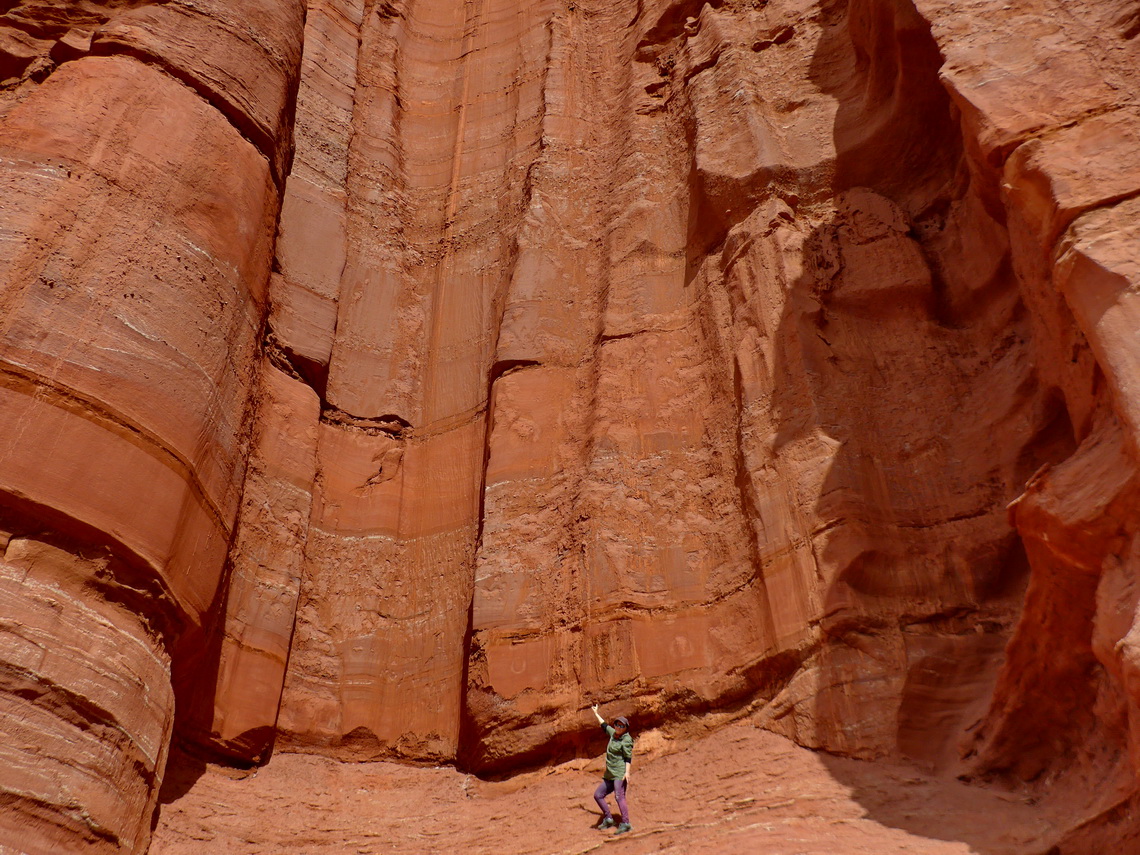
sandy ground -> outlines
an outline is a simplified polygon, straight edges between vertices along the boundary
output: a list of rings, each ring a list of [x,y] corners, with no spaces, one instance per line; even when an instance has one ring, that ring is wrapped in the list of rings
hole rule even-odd
[[[308,855],[402,853],[587,853],[605,849],[627,853],[763,853],[767,855],[967,855],[1036,855],[1049,850],[1055,834],[1041,811],[1020,795],[926,776],[909,767],[861,762],[816,754],[743,721],[682,747],[652,732],[640,738],[629,799],[634,832],[618,837],[592,828],[599,816],[591,796],[602,769],[600,760],[576,761],[490,783],[448,768],[417,768],[388,763],[346,764],[306,755],[280,754],[258,772],[244,775],[212,767],[175,775],[168,786],[151,851],[154,855]],[[599,734],[598,755],[604,750],[604,737]]]

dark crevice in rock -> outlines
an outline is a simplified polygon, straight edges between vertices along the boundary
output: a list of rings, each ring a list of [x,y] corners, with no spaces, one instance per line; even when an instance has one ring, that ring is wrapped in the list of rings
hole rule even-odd
[[[389,19],[404,17],[404,10],[396,3],[389,0],[383,0],[376,4],[374,12],[377,17],[381,19]]]
[[[279,188],[284,186],[284,176],[277,155],[277,141],[274,135],[251,120],[242,108],[208,85],[197,76],[170,62],[166,58],[130,44],[118,42],[114,37],[103,34],[92,43],[91,55],[98,56],[130,58],[159,70],[184,85],[218,111],[243,138],[252,145],[267,162],[274,182]]]
[[[1055,241],[1052,248],[1053,253],[1057,254],[1061,251],[1070,227],[1084,216],[1097,211],[1108,209],[1140,197],[1140,191],[1125,193],[1110,196],[1100,200],[1095,204],[1090,205],[1081,208],[1077,211],[1070,212],[1062,224],[1062,228]]]
[[[0,662],[0,691],[12,695],[50,710],[55,716],[82,730],[89,730],[101,727],[120,729],[119,723],[114,715],[86,698],[35,673],[6,662]],[[33,641],[24,635],[23,628],[0,619],[0,630],[23,637],[25,641]]]
[[[489,386],[493,386],[499,379],[509,374],[526,369],[538,367],[542,367],[543,363],[539,360],[519,359],[503,360],[495,362],[491,367],[490,374]]]
[[[61,409],[78,414],[111,433],[119,436],[162,461],[184,480],[201,506],[224,531],[230,527],[222,510],[209,494],[199,475],[196,462],[189,459],[147,428],[125,414],[114,409],[103,401],[37,373],[8,362],[0,365],[0,385],[34,394],[37,399],[49,401]]]
[[[794,26],[789,25],[785,25],[780,28],[756,41],[752,45],[752,50],[758,52],[766,50],[774,46],[784,45],[793,39],[796,33]]]
[[[359,417],[343,411],[330,404],[325,404],[322,408],[320,419],[322,423],[352,430],[356,430],[375,435],[384,434],[397,439],[405,439],[413,427],[409,421],[395,414],[390,414],[373,417]]]
[[[184,610],[160,573],[145,559],[112,535],[54,509],[9,492],[0,494],[0,526],[13,534],[13,539],[24,537],[36,540],[89,560],[103,568],[81,582],[97,597],[120,606],[138,618],[148,634],[169,651],[189,626]]]
[[[721,58],[721,50],[714,50],[708,58],[686,70],[683,78],[680,82],[687,85],[691,80],[700,74],[715,67]]]
[[[1135,39],[1140,33],[1140,10],[1137,10],[1122,18],[1121,23],[1121,33],[1124,39],[1129,40]]]
[[[668,5],[652,27],[647,31],[637,46],[639,60],[651,47],[663,45],[693,29],[688,22],[692,19],[698,19],[705,5],[715,9],[723,6],[724,0],[681,0],[678,2]]]
[[[599,344],[603,345],[618,341],[627,340],[654,333],[661,333],[668,332],[668,330],[649,328],[642,328],[622,333],[618,333],[607,335],[602,335],[599,339]]]
[[[271,363],[280,371],[312,388],[324,406],[326,397],[329,369],[326,363],[308,358],[291,349],[270,330],[264,340],[264,351]]]
[[[33,827],[40,826],[50,830],[50,837],[58,842],[62,830],[68,836],[74,836],[84,849],[91,847],[98,852],[124,852],[124,841],[112,831],[102,826],[90,816],[70,805],[61,805],[24,793],[18,793],[6,790],[0,784],[0,813],[22,818],[21,824]]]
[[[1045,467],[1057,464],[1068,459],[1076,452],[1078,444],[1074,428],[1062,392],[1053,388],[1043,396],[1039,425],[1029,441],[1018,454],[1014,479],[1019,485],[1026,485]]]

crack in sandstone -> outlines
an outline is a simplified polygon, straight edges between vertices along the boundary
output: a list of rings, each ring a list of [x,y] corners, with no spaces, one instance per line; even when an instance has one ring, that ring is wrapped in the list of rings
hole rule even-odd
[[[110,736],[104,731],[114,731],[117,735],[111,738],[129,747],[136,772],[150,785],[154,784],[160,772],[156,767],[157,758],[149,755],[136,736],[128,732],[118,717],[86,696],[56,682],[41,674],[8,662],[0,662],[0,690],[43,708],[71,726],[84,731],[100,731],[102,736]],[[14,632],[11,627],[0,627],[0,631]]]
[[[0,807],[25,816],[33,823],[39,822],[49,827],[58,827],[61,816],[67,819],[90,844],[103,841],[111,845],[117,850],[134,842],[110,829],[104,827],[84,810],[69,804],[60,804],[28,792],[15,791],[0,784]]]
[[[1111,114],[1129,108],[1135,108],[1140,102],[1136,100],[1130,100],[1125,102],[1094,107],[1062,121],[1045,125],[1025,131],[1021,135],[995,150],[996,157],[991,164],[999,174],[1015,151],[1028,142],[1040,139],[1047,139],[1060,133],[1078,126],[1088,120]]]
[[[852,517],[839,517],[824,522],[811,531],[812,538],[844,525],[872,525],[885,528],[914,529],[920,530],[937,528],[959,522],[985,517],[1003,509],[1005,502],[994,502],[980,509],[962,512],[930,521],[914,521]]]
[[[116,43],[113,39],[97,40],[92,45],[91,55],[129,58],[158,70],[184,86],[218,112],[239,135],[249,143],[266,162],[275,184],[279,189],[283,187],[286,174],[282,172],[275,156],[276,138],[268,131],[262,129],[253,121],[247,118],[241,107],[223,95],[221,91],[210,87],[195,75],[180,68],[160,55],[132,45]]]
[[[1065,242],[1071,238],[1075,228],[1083,217],[1092,213],[1113,208],[1133,200],[1140,198],[1140,190],[1115,195],[1089,205],[1082,207],[1067,217],[1067,222],[1054,241],[1051,250],[1054,260],[1063,253]]]

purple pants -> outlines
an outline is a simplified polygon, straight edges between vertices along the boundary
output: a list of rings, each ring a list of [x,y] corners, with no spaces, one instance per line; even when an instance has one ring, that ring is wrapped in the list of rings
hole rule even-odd
[[[604,817],[611,818],[611,813],[606,802],[606,796],[611,792],[615,793],[617,803],[621,816],[621,821],[629,825],[629,817],[626,799],[626,786],[624,780],[603,780],[595,790],[594,797],[602,812]]]

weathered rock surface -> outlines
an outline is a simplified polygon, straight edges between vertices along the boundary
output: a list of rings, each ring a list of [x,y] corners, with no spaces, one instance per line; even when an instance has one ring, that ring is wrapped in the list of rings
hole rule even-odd
[[[0,325],[0,414],[5,430],[0,482],[6,529],[16,534],[5,557],[6,686],[4,724],[13,773],[2,777],[5,846],[28,852],[74,851],[84,844],[110,851],[145,852],[177,706],[188,712],[202,685],[204,634],[228,591],[226,563],[249,455],[248,401],[261,350],[261,331],[280,194],[272,169],[292,145],[282,124],[273,128],[274,150],[260,150],[213,100],[244,105],[253,115],[292,114],[290,98],[300,53],[299,32],[281,37],[283,64],[267,70],[243,59],[224,76],[215,61],[218,33],[227,23],[176,4],[5,4],[4,36],[33,35],[47,46],[4,90],[0,133],[0,275],[4,315]],[[234,38],[271,49],[275,37],[300,21],[303,7],[293,2],[242,23]],[[130,39],[162,43],[176,29],[180,43],[158,59],[140,47],[95,40],[92,50],[80,50],[76,26],[113,27],[130,19]],[[48,543],[63,557],[31,560],[15,544]],[[199,15],[199,26],[166,18],[183,13]]]
[[[3,696],[5,728],[41,735],[42,749],[11,749],[26,782],[4,782],[2,832],[25,848],[98,844],[142,852],[172,732],[189,752],[260,764],[275,750],[456,764],[480,773],[504,773],[587,752],[591,702],[615,702],[642,727],[750,715],[803,745],[861,758],[906,758],[936,772],[1025,784],[1064,804],[1061,851],[1090,852],[1134,832],[1140,778],[1140,556],[1136,472],[1139,461],[1140,107],[1131,93],[1140,63],[1140,18],[1127,0],[720,0],[716,1],[318,0],[252,4],[24,0],[0,6],[0,421],[0,502],[14,536],[3,566],[22,568],[27,544],[44,544],[33,575],[11,574],[0,618],[52,654],[39,665],[2,646],[4,674],[58,690]],[[50,600],[98,643],[124,652],[99,672],[38,604]],[[67,751],[79,718],[93,716],[121,732],[97,758]],[[145,673],[155,687],[144,702],[116,690]],[[122,804],[105,805],[108,782],[121,779]]]
[[[107,556],[70,550],[36,538],[5,533],[6,547],[0,569],[0,599],[6,616],[0,623],[0,758],[3,769],[4,810],[0,814],[0,835],[5,849],[39,855],[70,851],[127,852],[144,851],[150,834],[149,813],[156,803],[175,715],[169,658],[138,609],[142,603],[128,599],[110,577],[115,565]]]

